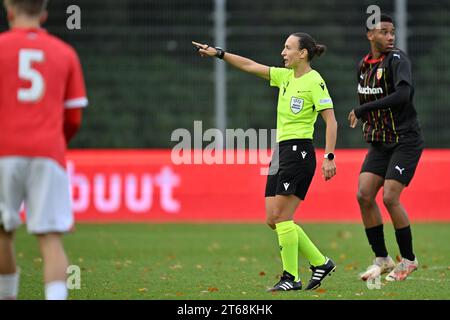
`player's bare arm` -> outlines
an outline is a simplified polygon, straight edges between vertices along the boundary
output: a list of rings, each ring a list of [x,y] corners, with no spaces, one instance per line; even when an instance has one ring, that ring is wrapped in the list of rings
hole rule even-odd
[[[248,73],[253,74],[264,79],[269,80],[270,78],[269,70],[269,66],[263,65],[256,62],[250,59],[234,54],[227,52],[222,59],[234,67],[240,70]],[[198,50],[200,56],[205,57],[216,57],[218,53],[217,49],[206,44],[203,44],[192,41],[192,43]]]
[[[325,154],[334,153],[337,137],[337,122],[335,118],[334,109],[326,109],[321,112],[321,115],[324,120],[326,124],[326,139]],[[322,164],[322,172],[323,178],[327,181],[336,175],[336,165],[334,159],[324,158]]]

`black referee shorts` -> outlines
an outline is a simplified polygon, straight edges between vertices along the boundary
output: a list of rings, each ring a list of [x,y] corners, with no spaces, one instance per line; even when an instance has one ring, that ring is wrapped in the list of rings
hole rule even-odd
[[[302,200],[304,200],[314,175],[316,166],[316,159],[315,152],[312,140],[308,139],[294,139],[280,142],[278,146],[278,152],[275,151],[270,164],[269,173],[267,180],[265,192],[265,196],[269,197],[277,195],[288,195],[293,194]]]
[[[368,172],[375,174],[384,178],[396,180],[406,186],[408,186],[413,177],[423,150],[423,140],[417,140],[415,141],[392,143],[383,143],[379,142],[371,143],[369,149],[361,169],[361,173]]]

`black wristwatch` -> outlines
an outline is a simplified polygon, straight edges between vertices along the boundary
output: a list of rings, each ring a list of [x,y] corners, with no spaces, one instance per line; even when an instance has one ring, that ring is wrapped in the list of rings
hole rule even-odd
[[[333,160],[335,157],[334,153],[326,153],[324,156],[324,158],[329,160]]]
[[[220,59],[224,59],[223,58],[225,54],[225,51],[221,48],[219,47],[215,47],[215,48],[217,52],[215,56]]]

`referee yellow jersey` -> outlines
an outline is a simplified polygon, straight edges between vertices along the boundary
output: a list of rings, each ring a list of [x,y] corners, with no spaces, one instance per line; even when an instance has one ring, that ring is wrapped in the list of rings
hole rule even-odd
[[[322,77],[316,70],[312,70],[299,78],[295,78],[293,69],[270,67],[270,85],[280,88],[279,92],[277,108],[277,142],[294,139],[313,139],[314,127],[318,113],[325,109],[333,108],[333,103],[325,83]]]

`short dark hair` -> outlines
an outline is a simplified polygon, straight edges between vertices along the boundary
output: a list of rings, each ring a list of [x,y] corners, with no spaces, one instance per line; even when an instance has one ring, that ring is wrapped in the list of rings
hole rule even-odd
[[[380,17],[380,22],[389,22],[393,24],[394,24],[394,21],[392,17],[386,14],[381,14]],[[369,28],[368,29],[367,23],[366,24],[366,31],[367,31],[374,30]]]
[[[308,52],[308,61],[311,61],[316,55],[319,56],[325,52],[326,50],[326,45],[316,44],[316,42],[309,34],[301,32],[296,32],[298,33],[293,33],[292,36],[295,36],[299,38],[299,50],[306,49]]]
[[[6,0],[5,2],[6,4],[16,8],[19,12],[24,13],[30,16],[34,16],[38,15],[43,11],[45,10],[47,6],[48,0]]]

